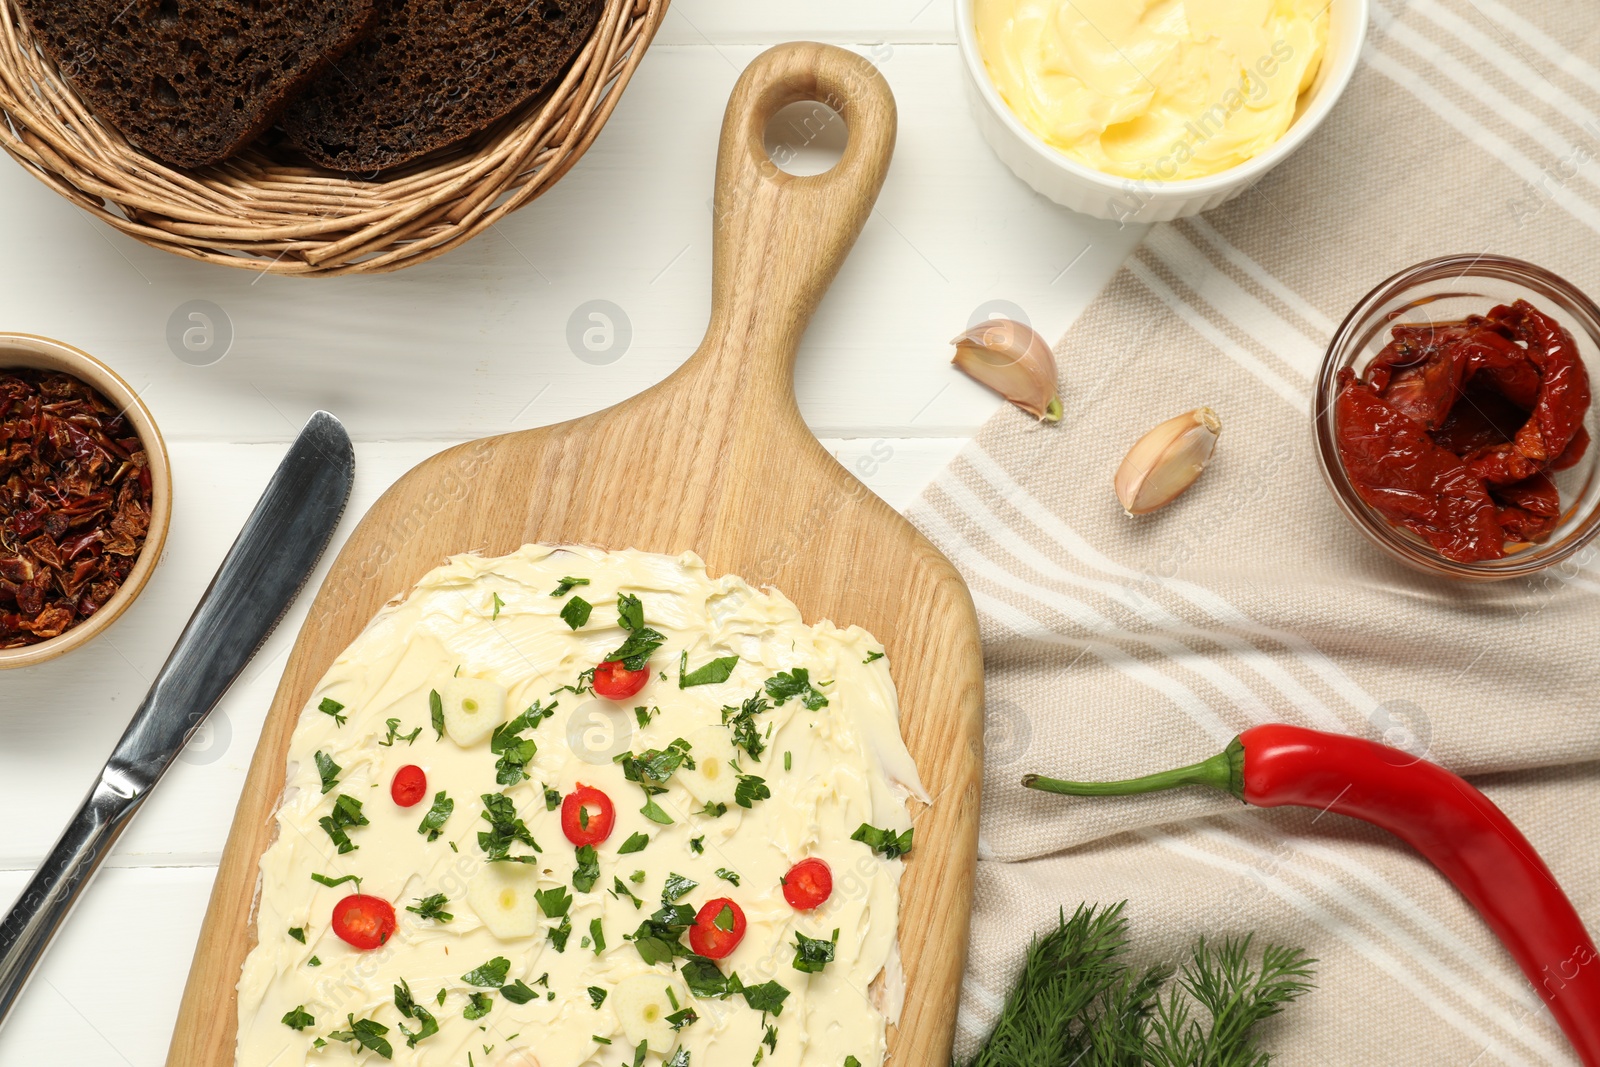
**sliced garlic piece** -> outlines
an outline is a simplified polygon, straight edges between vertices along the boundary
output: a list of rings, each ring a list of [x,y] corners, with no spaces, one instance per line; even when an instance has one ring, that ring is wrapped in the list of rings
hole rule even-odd
[[[708,726],[692,732],[688,738],[696,767],[692,770],[682,766],[674,776],[698,802],[709,805],[722,804],[733,806],[736,800],[737,776],[732,764],[739,754],[732,742],[729,729],[721,726]]]
[[[503,940],[515,940],[534,936],[541,929],[535,894],[537,887],[537,873],[531,865],[508,863],[491,863],[485,865],[472,880],[465,900],[492,935]]]
[[[1208,407],[1202,407],[1164,422],[1146,434],[1132,447],[1117,471],[1114,482],[1117,497],[1126,511],[1133,515],[1145,514],[1165,506],[1186,491],[1200,475],[1212,457],[1222,427],[1218,415]]]
[[[982,384],[994,390],[1020,408],[1046,422],[1058,422],[1063,414],[1057,386],[1057,366],[1051,346],[1027,324],[1005,319],[991,319],[972,328],[952,341],[957,350],[952,362],[962,371]]]
[[[468,747],[483,739],[505,721],[506,689],[489,680],[463,677],[452,677],[440,689],[445,731],[455,743],[463,747]]]
[[[673,1007],[674,996],[679,1006],[687,1003],[687,993],[666,977],[654,973],[637,975],[620,982],[613,995],[615,1010],[625,1035],[628,1047],[635,1048],[642,1042],[648,1044],[649,1051],[665,1056],[676,1043],[677,1038],[668,1016],[680,1009]],[[669,986],[674,991],[669,996]]]

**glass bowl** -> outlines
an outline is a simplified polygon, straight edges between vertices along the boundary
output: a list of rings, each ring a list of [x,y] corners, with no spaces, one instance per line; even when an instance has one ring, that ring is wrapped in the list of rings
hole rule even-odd
[[[1592,380],[1600,366],[1600,307],[1569,282],[1535,265],[1517,259],[1488,255],[1456,255],[1425,261],[1385,280],[1354,307],[1332,338],[1317,381],[1313,420],[1318,460],[1333,497],[1352,524],[1390,557],[1421,572],[1470,581],[1495,581],[1529,575],[1575,556],[1600,533],[1600,439],[1593,440],[1583,459],[1571,469],[1550,475],[1560,490],[1563,512],[1560,523],[1542,544],[1510,545],[1504,559],[1466,563],[1445,559],[1419,537],[1391,523],[1359,498],[1344,468],[1336,443],[1334,406],[1339,371],[1352,366],[1360,375],[1388,341],[1392,325],[1455,321],[1522,298],[1554,317],[1570,332]],[[1583,421],[1592,438],[1597,438],[1597,414],[1593,405]]]

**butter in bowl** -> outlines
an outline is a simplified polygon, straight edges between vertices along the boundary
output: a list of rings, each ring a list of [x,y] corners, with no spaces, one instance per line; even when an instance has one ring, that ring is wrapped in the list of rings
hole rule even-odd
[[[1155,222],[1196,214],[1232,199],[1294,151],[1328,114],[1353,74],[1365,36],[1368,0],[1165,0],[957,0],[957,22],[975,114],[986,138],[1003,161],[1035,190],[1066,207],[1097,217],[1125,222]]]

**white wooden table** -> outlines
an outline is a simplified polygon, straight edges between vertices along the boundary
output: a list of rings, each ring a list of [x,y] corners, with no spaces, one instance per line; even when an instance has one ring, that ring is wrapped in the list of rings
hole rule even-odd
[[[905,507],[997,407],[997,400],[950,368],[948,339],[991,309],[1020,308],[1048,338],[1060,335],[1142,235],[1075,216],[1035,195],[989,153],[968,114],[949,0],[675,0],[661,34],[604,134],[577,168],[548,195],[468,246],[430,264],[385,277],[303,282],[206,267],[147,249],[103,227],[0,158],[0,329],[51,335],[101,356],[143,393],[172,447],[176,508],[165,560],[141,599],[107,635],[62,661],[0,677],[0,904],[13,899],[63,826],[119,735],[296,429],[319,406],[341,417],[357,442],[357,487],[335,547],[377,495],[414,462],[456,441],[568,419],[614,403],[666,377],[697,345],[709,310],[710,204],[716,140],[725,101],[739,72],[766,45],[801,38],[841,43],[873,58],[892,84],[902,110],[898,154],[877,210],[807,337],[798,372],[799,401],[812,428],[836,455],[895,507]],[[120,844],[0,1036],[0,1064],[161,1065],[210,886],[258,731],[309,596],[290,615],[176,765]],[[209,351],[189,351],[181,341],[194,300],[220,308]],[[607,351],[605,322],[588,318],[595,300],[621,310]],[[599,330],[574,348],[567,339],[571,322]]]

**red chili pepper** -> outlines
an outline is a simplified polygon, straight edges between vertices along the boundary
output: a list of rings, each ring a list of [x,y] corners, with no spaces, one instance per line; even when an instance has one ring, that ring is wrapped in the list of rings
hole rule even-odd
[[[395,804],[403,808],[408,808],[417,804],[427,795],[427,775],[421,767],[414,765],[405,765],[397,771],[391,785],[391,796]]]
[[[620,660],[602,662],[594,669],[593,687],[596,694],[609,700],[623,700],[631,697],[638,693],[648,681],[649,672],[648,668],[635,671],[628,670]]]
[[[337,936],[355,948],[369,950],[383,946],[396,930],[396,914],[391,904],[381,898],[359,894],[354,894],[341,899],[332,912],[332,928]]]
[[[599,844],[608,839],[614,827],[616,814],[614,804],[606,794],[598,789],[579,783],[576,789],[563,799],[561,821],[563,832],[570,842],[577,846]]]
[[[830,867],[823,859],[812,857],[795,864],[782,880],[783,894],[787,902],[797,910],[811,910],[820,906],[831,896],[833,885]]]
[[[1192,766],[1127,781],[1106,783],[1068,782],[1031,775],[1022,780],[1027,787],[1071,796],[1134,795],[1186,785],[1208,785],[1258,807],[1300,806],[1347,815],[1383,828],[1409,843],[1450,880],[1504,944],[1544,1000],[1587,1067],[1600,1067],[1600,954],[1572,904],[1533,847],[1493,802],[1469,783],[1438,765],[1371,741],[1275,723],[1253,728],[1238,736],[1224,753]]]
[[[697,913],[695,923],[689,930],[690,946],[696,954],[715,960],[726,958],[733,953],[745,935],[747,923],[745,915],[739,905],[730,898],[718,898],[707,902]],[[731,929],[724,929],[716,923],[726,912],[731,912]]]

